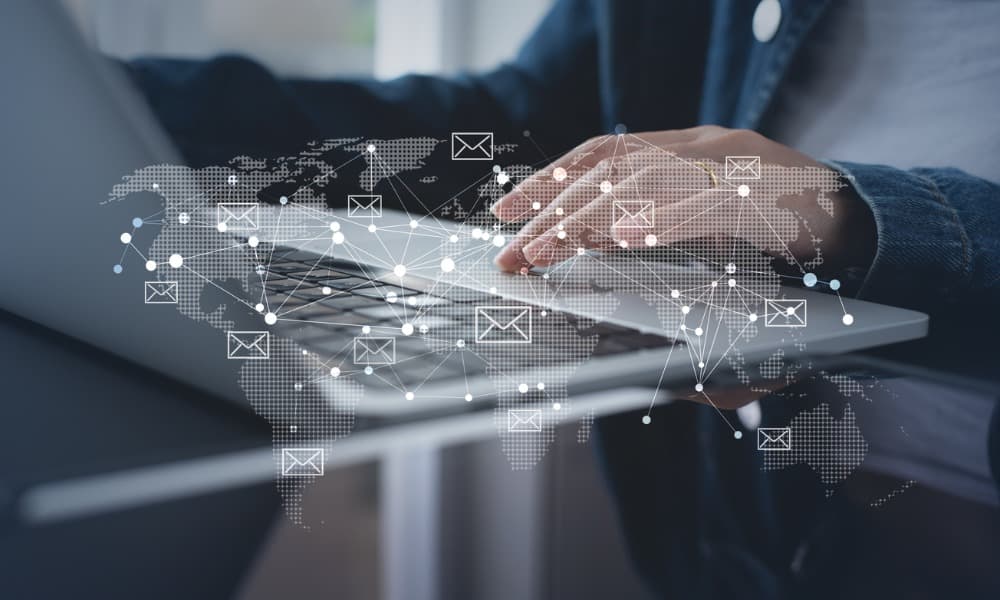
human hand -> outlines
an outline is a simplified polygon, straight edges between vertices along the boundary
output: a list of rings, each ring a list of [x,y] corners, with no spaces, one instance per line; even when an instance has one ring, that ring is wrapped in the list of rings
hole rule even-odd
[[[822,271],[835,272],[847,266],[868,266],[876,247],[876,225],[868,208],[849,186],[843,185],[835,171],[805,155],[751,131],[705,126],[690,129],[604,136],[588,140],[552,164],[524,180],[492,206],[492,211],[501,221],[527,221],[518,234],[495,258],[500,269],[513,272],[532,266],[548,266],[575,256],[580,248],[605,250],[638,245],[659,246],[706,238],[739,238],[770,255],[784,257],[791,265],[813,260],[822,248]],[[724,179],[726,156],[760,156],[763,173],[760,181]],[[655,211],[646,226],[616,220],[615,201],[653,201]],[[810,179],[826,174],[831,187],[823,190],[798,189],[796,174],[810,169]],[[827,200],[818,201],[820,190]]]

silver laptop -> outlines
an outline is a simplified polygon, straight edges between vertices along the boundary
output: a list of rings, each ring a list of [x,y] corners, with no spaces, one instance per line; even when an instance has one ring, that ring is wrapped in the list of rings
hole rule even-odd
[[[150,277],[133,258],[127,272],[114,275],[115,241],[134,216],[163,214],[163,201],[154,194],[142,194],[121,203],[104,204],[113,185],[145,165],[181,162],[141,99],[102,58],[87,50],[79,34],[55,2],[16,2],[16,18],[1,18],[0,44],[5,56],[19,56],[18,65],[9,67],[0,108],[6,201],[4,208],[6,259],[0,263],[0,307],[245,406],[246,396],[238,384],[239,361],[229,360],[226,333],[170,310],[153,310],[142,298],[143,281]],[[255,293],[269,305],[281,305],[286,312],[278,323],[265,323],[266,312],[247,307],[235,320],[234,330],[272,332],[319,356],[332,373],[335,366],[366,387],[358,414],[395,415],[468,409],[467,396],[484,408],[498,391],[496,368],[483,353],[434,351],[421,336],[422,327],[455,343],[460,334],[472,346],[485,328],[475,320],[517,314],[488,308],[526,309],[539,325],[539,315],[553,313],[596,341],[567,377],[569,393],[615,388],[622,385],[693,382],[691,360],[666,360],[670,352],[687,355],[685,336],[665,326],[642,293],[616,293],[613,309],[592,301],[596,291],[583,280],[566,280],[557,293],[538,294],[546,273],[512,276],[481,268],[474,277],[454,276],[443,286],[439,258],[442,237],[474,235],[469,226],[385,209],[377,224],[383,235],[365,235],[368,223],[344,210],[294,215],[284,207],[260,207],[262,222],[298,218],[340,224],[356,248],[350,257],[329,253],[330,239],[288,241],[262,233],[259,243],[273,245]],[[763,359],[782,349],[807,348],[810,354],[838,354],[925,336],[928,320],[924,314],[788,287],[776,296],[808,302],[809,325],[792,332],[786,327],[759,327],[759,334],[738,346],[746,361]],[[357,361],[357,339],[393,338],[394,354],[390,365]],[[517,345],[506,348],[512,389],[542,381],[529,361],[519,366]],[[698,361],[724,365],[712,379],[724,379],[726,343],[719,343],[701,353]],[[413,265],[403,276],[390,267],[399,257],[433,257]],[[401,235],[415,219],[436,232],[435,236]],[[432,304],[451,308],[409,312],[434,320],[424,323],[406,316],[408,308]],[[698,266],[672,264],[657,267],[689,278]],[[137,246],[150,242],[149,225],[134,232]],[[550,355],[559,352],[558,336],[549,336]],[[231,233],[235,244],[247,243],[246,234]],[[842,323],[845,312],[855,317],[850,327]],[[361,353],[380,352],[377,341]],[[489,264],[488,246],[480,258]],[[543,368],[559,369],[552,361]]]

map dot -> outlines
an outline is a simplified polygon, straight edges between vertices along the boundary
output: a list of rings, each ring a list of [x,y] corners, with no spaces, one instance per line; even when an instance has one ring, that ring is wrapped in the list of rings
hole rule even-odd
[[[178,254],[174,254],[169,257],[169,264],[171,267],[176,269],[181,267],[183,264],[183,257]]]
[[[185,212],[181,212],[178,216],[178,222],[181,224],[188,224],[190,221],[190,216],[189,214]]]
[[[137,217],[132,220],[132,223],[133,227],[137,228],[141,228],[144,224],[143,219]]]
[[[407,271],[405,265],[399,264],[394,267],[393,271],[396,276],[401,277],[405,276]]]
[[[704,388],[703,384],[701,383],[697,383],[694,388],[696,392],[702,392]]]
[[[116,263],[113,267],[113,273],[118,274],[122,273],[123,269],[122,265]]]
[[[557,234],[557,238],[560,239],[565,239],[567,235],[565,231],[558,231]]]
[[[443,272],[450,272],[455,269],[455,265],[454,260],[449,257],[445,257],[441,262],[440,267]]]
[[[609,181],[605,180],[600,183],[599,187],[601,192],[605,194],[610,194],[613,189],[613,184]]]
[[[733,433],[735,439],[739,440],[742,439],[743,435],[742,432],[738,430]]]
[[[845,314],[842,318],[842,322],[846,325],[849,326],[853,324],[854,320],[854,316],[848,313],[849,314]]]
[[[672,298],[679,298],[680,294],[679,290],[673,289],[675,290],[671,290],[670,294]]]
[[[696,327],[695,332],[696,336],[702,336],[704,332],[702,327]]]
[[[459,348],[463,348],[465,345],[465,341],[461,339],[460,339],[456,341],[456,346]]]
[[[145,264],[145,266],[146,270],[151,272],[156,270],[157,266],[156,262],[152,260],[148,260]]]
[[[817,281],[817,276],[812,273],[806,273],[803,277],[803,282],[806,287],[812,287],[816,285]]]
[[[324,295],[328,295],[332,294],[332,288],[328,286],[324,286],[321,290]]]
[[[627,248],[628,246],[628,242],[625,240],[620,240],[619,242],[619,246],[622,248]]]
[[[368,144],[366,149],[368,153],[373,154],[375,153],[376,149],[375,145],[373,144]]]
[[[377,228],[374,224],[370,224],[367,229],[369,232],[374,233],[376,232]]]
[[[120,239],[121,243],[126,244],[127,244],[131,243],[132,237],[130,233],[125,232],[121,234]]]
[[[464,397],[465,401],[470,402],[473,398],[473,397],[470,393],[466,393]]]
[[[413,392],[409,391],[407,391],[404,396],[406,400],[410,401],[414,399],[415,396]]]
[[[644,415],[642,418],[642,423],[647,425],[651,423],[651,417],[648,415]]]
[[[561,167],[556,167],[553,171],[553,179],[558,182],[565,180],[567,176],[567,172],[565,168]]]
[[[648,246],[654,246],[656,245],[658,241],[657,236],[653,235],[654,234],[650,234],[645,237],[645,244]]]
[[[219,222],[217,225],[217,229],[219,232],[223,232],[223,233],[227,231],[227,224],[223,222]]]
[[[688,314],[690,311],[690,306],[684,305],[681,308],[681,312],[684,314]]]
[[[329,370],[331,371],[330,372],[331,376],[335,378],[340,376],[342,370],[338,367],[334,367]]]
[[[500,165],[493,165],[492,169],[494,173],[500,173],[502,169]]]
[[[536,211],[541,209],[541,203],[536,201],[537,202],[532,202],[532,204],[531,206],[533,210],[537,210]]]
[[[545,384],[542,382],[538,382],[540,383],[537,383],[536,387],[539,391],[543,391],[545,388]]]
[[[737,283],[735,279],[734,278],[730,278],[727,283],[729,287],[736,287]]]
[[[502,247],[505,245],[506,241],[505,237],[502,235],[497,235],[493,237],[493,244],[498,247]]]
[[[739,186],[737,190],[740,197],[748,197],[750,194],[750,190],[749,185],[743,184]]]
[[[371,327],[366,325],[362,327],[362,333],[366,335],[371,333]]]
[[[400,329],[403,335],[407,336],[412,335],[414,331],[414,327],[412,323],[404,323]]]
[[[340,223],[336,221],[332,221],[329,225],[330,230],[334,232],[339,231],[341,227]]]
[[[374,371],[372,367],[370,366],[366,366],[364,370],[364,373],[367,375],[372,375]]]
[[[829,282],[829,286],[831,290],[836,291],[841,287],[841,282],[837,279],[833,279]]]
[[[337,231],[332,234],[331,238],[333,243],[339,245],[344,243],[345,239],[343,232]]]
[[[518,387],[518,391],[522,394],[524,394],[528,392],[529,388],[527,384],[525,383],[521,383]]]
[[[266,309],[265,308],[264,304],[260,303],[259,303],[255,305],[255,310],[258,312],[262,312]]]
[[[726,265],[726,269],[725,269],[728,274],[732,274],[735,273],[736,269],[736,265],[734,263],[730,263]]]
[[[277,318],[276,314],[272,312],[268,312],[264,317],[265,323],[269,325],[273,325],[277,322]]]
[[[449,241],[452,243],[457,243],[458,241],[458,236],[456,235],[452,235],[449,237]]]
[[[286,196],[281,196],[279,199],[279,203],[283,205],[286,205],[288,202],[288,197]]]
[[[228,177],[228,181],[230,185],[235,185],[238,181],[237,177],[235,175],[231,175]]]
[[[553,410],[557,411],[561,410],[561,403],[558,402],[554,402],[552,406]]]
[[[258,247],[259,243],[259,239],[255,236],[250,236],[247,242],[250,247],[254,248]]]
[[[582,247],[578,247],[580,248],[577,248],[577,254],[580,255],[584,255],[586,250]]]
[[[748,316],[749,321],[754,322],[758,319],[758,315],[755,313],[750,313]]]

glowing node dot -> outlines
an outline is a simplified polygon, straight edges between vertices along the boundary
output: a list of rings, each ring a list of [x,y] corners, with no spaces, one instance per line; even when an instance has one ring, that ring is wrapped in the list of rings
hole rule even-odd
[[[563,240],[561,239],[565,239],[567,235],[566,232],[561,230],[557,232],[557,238]]]
[[[413,334],[414,330],[414,327],[412,323],[404,323],[400,329],[403,335],[409,336]]]
[[[183,264],[183,257],[178,254],[174,254],[169,257],[168,262],[171,267],[176,269],[181,267]]]
[[[787,316],[794,316],[796,311],[796,309],[794,306],[790,306],[786,308],[785,312]]]
[[[734,438],[738,440],[742,439],[743,435],[741,431],[734,431],[733,436],[734,434]]]
[[[452,243],[457,243],[458,241],[458,236],[456,235],[452,235],[449,237],[449,241]]]
[[[711,287],[718,287],[718,282],[716,281],[712,281],[711,283]]]
[[[336,221],[332,221],[329,225],[330,230],[334,232],[338,231],[342,228],[341,227],[340,223]]]
[[[741,197],[748,197],[750,194],[750,188],[747,184],[743,184],[738,187],[738,195]]]
[[[586,250],[582,247],[578,247],[580,248],[577,248],[577,255],[584,255]]]
[[[331,238],[333,243],[337,245],[343,244],[346,239],[343,232],[337,231],[332,234]]]
[[[541,209],[541,203],[536,201],[537,202],[532,202],[531,207],[532,209],[537,211]]]
[[[688,314],[690,311],[690,306],[686,305],[683,305],[681,308],[681,312],[684,314]]]
[[[567,172],[565,168],[561,167],[556,167],[553,171],[553,179],[558,182],[564,181],[567,177]]]
[[[332,289],[332,288],[328,286],[324,286],[321,290],[324,295],[331,295],[333,290]]]
[[[370,233],[374,233],[377,231],[377,227],[373,224],[370,224],[367,228],[367,229]]]
[[[483,236],[483,232],[481,228],[474,228],[471,233],[472,237],[475,239],[481,239]]]
[[[152,187],[153,190],[158,190],[160,186],[159,185],[159,184],[154,182],[151,187]]]
[[[498,185],[502,186],[510,181],[509,175],[504,172],[498,173],[496,178]]]
[[[529,388],[529,386],[525,383],[521,383],[518,387],[518,391],[522,394],[524,394],[528,392]]]
[[[456,345],[458,348],[462,348],[465,347],[465,341],[461,339],[460,339],[456,341]]]
[[[726,273],[731,274],[735,273],[736,269],[736,265],[732,263],[730,263],[726,265]]]
[[[544,310],[540,311],[540,316],[542,317],[546,317],[548,314],[548,312]]]
[[[619,242],[619,246],[622,248],[627,248],[628,246],[628,242],[625,240],[620,240]]]
[[[497,235],[493,237],[493,244],[498,247],[503,247],[506,243],[505,236],[501,235]]]
[[[555,214],[560,216],[564,214],[564,209],[561,207],[557,207],[555,210]]]
[[[557,411],[561,410],[561,403],[558,402],[554,402],[552,406],[553,410]]]
[[[673,289],[675,290],[671,290],[670,294],[672,298],[679,298],[680,294],[679,290]]]
[[[556,227],[558,231],[559,230],[563,230],[565,229],[565,225],[562,223],[558,223]]]
[[[226,232],[228,228],[226,223],[220,221],[217,225],[217,230],[220,232]]]
[[[303,355],[308,355],[309,351],[305,349],[303,349],[302,352]]]
[[[398,295],[394,292],[392,291],[387,292],[385,299],[387,303],[396,303],[398,299]]]
[[[648,246],[654,246],[656,245],[658,241],[657,236],[656,236],[652,234],[648,234],[645,238],[645,244]]]
[[[409,225],[411,229],[415,229],[418,228],[419,224],[418,221],[414,220],[409,221]]]
[[[400,264],[395,266],[393,270],[394,274],[399,277],[402,277],[406,275],[407,270],[405,266]]]
[[[610,194],[613,189],[613,185],[610,181],[604,180],[599,185],[600,191],[605,194]]]
[[[543,280],[548,280],[550,277],[549,273],[543,273],[542,276]]]
[[[490,233],[486,232],[484,232],[482,236],[482,239],[485,241],[489,241],[491,238],[492,237]]]
[[[123,272],[123,268],[121,264],[115,264],[113,267],[113,272],[116,274],[120,274]]]
[[[145,264],[145,266],[146,270],[151,272],[156,270],[157,266],[156,262],[152,260],[148,260]]]
[[[140,217],[137,217],[133,218],[132,223],[133,227],[137,228],[141,228],[144,224],[143,219],[139,218]]]
[[[255,236],[250,236],[247,242],[250,247],[254,248],[258,247],[259,243],[259,238]]]
[[[702,392],[704,388],[703,384],[701,383],[697,383],[694,388],[696,392]]]
[[[339,377],[341,374],[341,369],[338,367],[334,367],[330,369],[330,375],[335,378]]]
[[[854,320],[854,316],[848,313],[849,314],[845,314],[842,318],[842,322],[846,325],[849,326],[853,324]]]
[[[362,327],[362,333],[366,335],[371,333],[371,327],[366,325]]]
[[[648,415],[644,415],[642,418],[642,423],[646,425],[650,424],[651,422],[651,417]]]
[[[235,185],[238,181],[237,177],[235,175],[231,175],[228,177],[228,181],[230,185]]]
[[[411,401],[413,400],[415,396],[413,392],[407,391],[404,396],[406,400]]]
[[[289,200],[287,196],[281,196],[279,199],[279,203],[283,205],[285,205],[287,204]]]
[[[812,273],[806,273],[803,277],[803,282],[806,287],[811,287],[815,286],[818,280],[816,275]]]
[[[276,314],[272,312],[268,312],[264,317],[265,323],[269,325],[273,325],[277,322],[277,318]]]
[[[701,361],[699,361],[698,366],[699,368],[703,368],[705,367],[705,363]]]
[[[472,401],[473,397],[471,394],[467,393],[464,397],[465,401],[470,402]]]
[[[294,385],[294,389],[297,391],[301,391],[303,386],[302,385],[301,383],[297,382]]]
[[[408,297],[407,303],[411,306],[415,306],[417,303],[416,298],[412,297],[410,297],[409,299]]]
[[[829,286],[831,290],[835,291],[839,290],[841,286],[841,282],[837,279],[833,279],[829,282]]]
[[[375,153],[376,149],[375,145],[373,144],[368,144],[366,148],[367,152],[371,154]]]
[[[445,257],[440,263],[440,267],[443,272],[450,272],[454,270],[456,265],[453,259],[449,257]]]
[[[733,278],[729,278],[731,279],[728,279],[727,283],[729,287],[736,287],[737,283],[735,279]]]
[[[494,173],[500,173],[502,169],[500,165],[494,165],[492,168],[492,169]]]
[[[519,269],[519,273],[523,275],[527,275],[530,271],[529,267],[524,266]]]
[[[264,304],[260,303],[259,303],[255,305],[255,310],[260,313],[264,311],[266,309],[265,308]]]
[[[489,288],[489,293],[494,295],[498,293],[498,291],[496,287],[495,286]]]
[[[429,328],[430,327],[425,324],[423,324],[419,326],[419,330],[421,334],[426,334],[429,332]]]
[[[178,215],[178,222],[181,224],[188,224],[190,221],[190,216],[187,212],[183,212]]]
[[[750,313],[748,316],[748,318],[750,322],[754,322],[758,319],[758,315],[755,313]]]
[[[121,243],[126,244],[127,244],[131,243],[132,237],[130,233],[125,232],[121,234],[120,239]]]
[[[536,384],[536,388],[540,391],[542,391],[545,389],[545,385],[544,382],[539,382]]]
[[[696,326],[695,331],[696,336],[702,336],[704,332],[703,328],[699,327],[697,327]]]
[[[366,366],[364,369],[364,373],[367,375],[372,375],[374,371],[374,369],[370,366]]]

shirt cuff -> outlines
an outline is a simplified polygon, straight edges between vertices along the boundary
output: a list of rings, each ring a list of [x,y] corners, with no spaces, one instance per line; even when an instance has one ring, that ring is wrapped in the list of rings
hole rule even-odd
[[[886,166],[834,161],[825,161],[829,166],[841,173],[870,208],[876,223],[878,239],[875,257],[857,292],[859,298],[890,304],[915,308],[958,294],[966,281],[970,266],[969,242],[958,215],[932,179],[915,171],[906,171]]]

